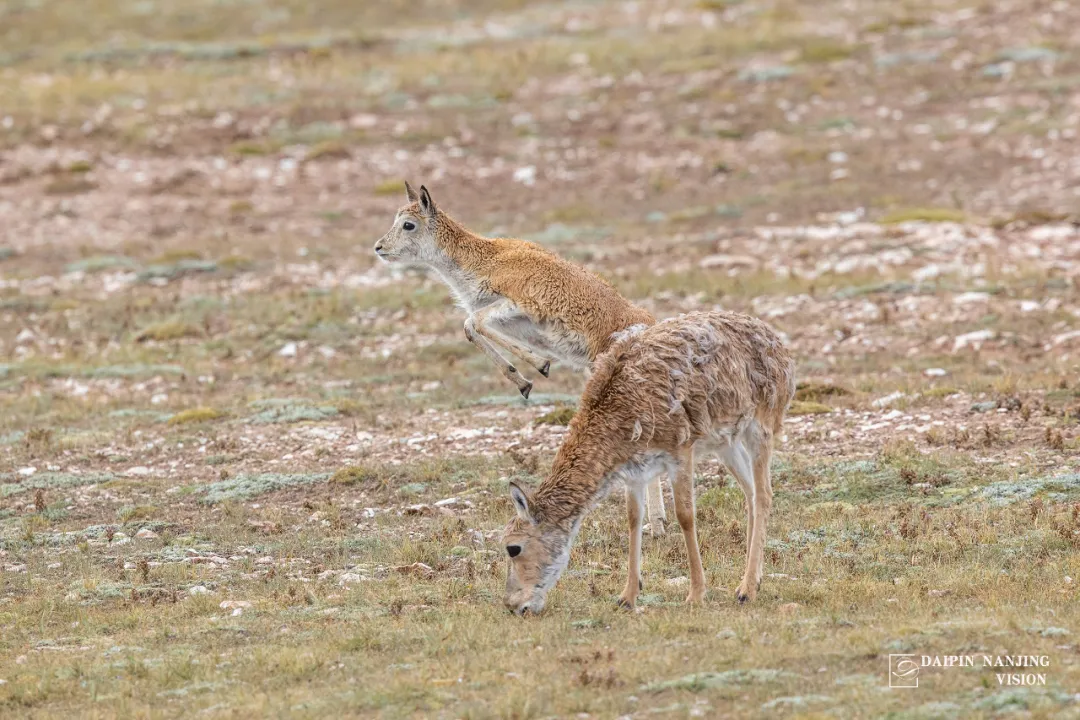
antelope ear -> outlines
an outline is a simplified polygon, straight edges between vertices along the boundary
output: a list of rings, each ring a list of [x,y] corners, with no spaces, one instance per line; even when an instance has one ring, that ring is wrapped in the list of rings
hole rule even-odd
[[[436,206],[425,186],[421,185],[419,200],[422,211],[430,217],[434,217],[436,213]]]
[[[411,203],[419,200],[419,196],[409,182],[405,180],[405,187],[407,194],[408,201]]]
[[[530,511],[528,497],[524,490],[515,482],[511,481],[509,484],[510,494],[519,518],[531,524],[536,524]]]

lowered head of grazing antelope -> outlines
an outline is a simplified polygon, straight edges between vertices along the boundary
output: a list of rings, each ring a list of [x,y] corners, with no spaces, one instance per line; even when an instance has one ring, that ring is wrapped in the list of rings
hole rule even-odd
[[[405,186],[409,203],[397,211],[392,228],[375,243],[374,250],[379,258],[388,263],[400,263],[408,265],[424,265],[432,263],[435,259],[436,249],[435,239],[440,227],[440,215],[426,187],[422,186],[418,194],[407,181]]]
[[[548,520],[531,509],[529,496],[517,484],[510,482],[511,497],[518,515],[508,523],[503,536],[504,545],[509,558],[505,604],[511,611],[519,615],[528,613],[539,614],[543,609],[548,593],[558,580],[569,562],[570,549],[579,524],[575,521],[560,523]]]

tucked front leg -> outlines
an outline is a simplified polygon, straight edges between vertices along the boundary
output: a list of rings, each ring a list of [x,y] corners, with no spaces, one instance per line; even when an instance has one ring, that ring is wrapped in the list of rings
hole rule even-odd
[[[514,382],[523,397],[528,398],[532,388],[532,383],[523,377],[514,366],[501,356],[488,340],[477,330],[474,316],[470,316],[465,320],[464,329],[466,338],[484,352],[508,379]]]
[[[493,343],[528,363],[544,376],[549,376],[551,362],[549,358],[542,357],[526,342],[519,338],[514,338],[501,331],[508,320],[518,318],[531,323],[510,300],[503,298],[474,313],[475,325],[477,330]]]
[[[639,593],[643,586],[640,569],[642,532],[643,528],[643,503],[639,492],[628,486],[626,492],[627,511],[629,530],[629,551],[628,574],[625,588],[619,599],[619,605],[631,610],[635,605]]]
[[[673,485],[673,492],[676,516],[684,535],[689,560],[690,574],[690,591],[685,601],[689,604],[696,604],[702,602],[706,589],[703,567],[696,535],[695,518],[695,503],[693,487],[693,447],[685,449],[679,461]]]

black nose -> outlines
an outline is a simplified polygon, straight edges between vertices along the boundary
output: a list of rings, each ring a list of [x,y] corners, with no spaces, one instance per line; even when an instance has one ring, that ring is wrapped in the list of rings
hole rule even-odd
[[[381,242],[374,247],[375,252],[381,252],[383,247]]]

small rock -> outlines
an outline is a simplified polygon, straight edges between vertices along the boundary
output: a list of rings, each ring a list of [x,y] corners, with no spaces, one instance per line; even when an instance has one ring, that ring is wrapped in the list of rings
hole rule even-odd
[[[206,594],[210,592],[205,586],[200,585],[196,585],[188,588],[188,595],[199,595]]]
[[[928,377],[943,377],[948,375],[948,371],[942,368],[927,368],[923,374]]]
[[[1080,339],[1080,330],[1076,330],[1057,335],[1051,341],[1051,345],[1055,347],[1075,339]]]
[[[952,593],[949,590],[932,589],[928,591],[928,597],[944,597]]]
[[[997,408],[997,401],[984,401],[982,402],[973,403],[970,407],[970,411],[978,413],[982,413],[991,411]]]
[[[235,609],[244,609],[252,607],[252,603],[248,601],[238,600],[225,600],[220,603],[219,607],[224,610]]]
[[[422,562],[417,562],[410,565],[396,566],[392,569],[398,572],[405,574],[415,574],[427,578],[434,577],[435,572],[434,569]]]
[[[27,661],[27,656],[25,655],[20,655],[15,658],[15,663],[19,665],[25,664]]]
[[[257,559],[255,562],[256,565],[271,565],[274,563],[274,559],[270,556],[265,556]]]
[[[25,344],[31,342],[35,338],[35,334],[29,328],[25,328],[15,337],[16,344]]]
[[[984,342],[994,339],[997,335],[994,331],[987,329],[975,331],[955,337],[953,351],[955,352],[969,346],[976,350],[980,349]]]
[[[984,303],[989,301],[990,297],[989,293],[983,292],[966,292],[958,295],[953,298],[953,305],[964,305],[976,303]]]
[[[37,468],[32,466],[28,467],[20,468],[17,472],[22,476],[27,477],[31,476],[37,472]]]
[[[349,125],[354,128],[359,129],[369,129],[376,126],[378,123],[378,116],[367,113],[361,113],[352,116],[349,120]]]
[[[142,528],[134,535],[138,539],[149,540],[156,539],[160,536],[156,533],[148,528]]]
[[[348,572],[341,575],[338,580],[339,584],[344,585],[363,581],[365,579],[360,574],[353,572]]]
[[[125,471],[125,475],[134,477],[141,476],[146,476],[151,473],[151,469],[147,467],[143,466],[135,466]]]
[[[296,342],[288,342],[278,350],[278,355],[282,357],[295,357],[298,352],[298,346]]]
[[[715,254],[704,258],[699,262],[699,266],[704,269],[717,268],[729,268],[754,267],[758,265],[758,261],[753,257],[741,255]]]
[[[518,168],[514,171],[513,176],[514,181],[521,183],[527,186],[533,186],[535,183],[537,172],[536,167],[531,165]]]
[[[871,402],[872,406],[880,408],[890,405],[896,401],[905,397],[905,393],[897,391]]]
[[[58,569],[62,567],[62,563],[58,562],[52,562],[47,565],[48,570],[49,569]]]
[[[717,633],[716,638],[724,640],[733,639],[737,639],[738,635],[732,628],[726,628]]]
[[[675,588],[682,587],[689,584],[689,578],[685,576],[678,577],[667,579],[664,583],[667,587],[671,587]]]

